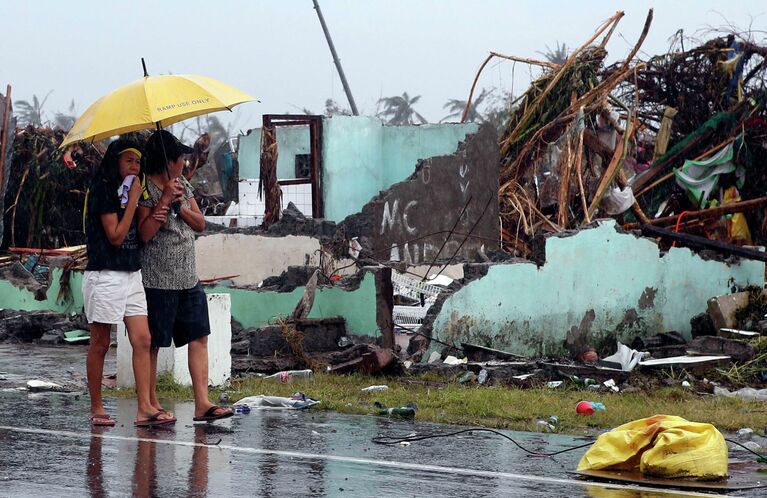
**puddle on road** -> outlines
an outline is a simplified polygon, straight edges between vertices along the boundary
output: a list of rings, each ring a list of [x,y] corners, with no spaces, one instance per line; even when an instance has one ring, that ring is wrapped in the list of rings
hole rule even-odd
[[[70,386],[74,385],[84,388],[86,384],[86,363],[87,346],[78,345],[76,346],[48,347],[31,344],[0,344],[0,388],[8,389],[25,386],[27,381],[33,379],[45,380],[59,384]],[[116,350],[111,347],[105,360],[104,373],[108,375],[116,371]]]

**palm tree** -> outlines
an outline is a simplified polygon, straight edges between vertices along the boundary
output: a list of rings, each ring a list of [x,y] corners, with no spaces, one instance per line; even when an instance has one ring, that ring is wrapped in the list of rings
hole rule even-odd
[[[387,97],[379,99],[378,104],[383,104],[384,108],[383,111],[379,112],[378,116],[386,120],[386,123],[390,125],[405,125],[422,124],[428,121],[412,107],[420,100],[420,95],[410,98],[406,91],[400,96]]]
[[[568,57],[568,49],[565,43],[560,44],[556,40],[554,51],[546,44],[546,52],[537,52],[545,57],[549,62],[561,65],[565,63]]]
[[[33,99],[31,103],[25,100],[16,101],[15,104],[19,113],[19,121],[22,126],[32,125],[35,126],[42,126],[42,121],[43,113],[42,109],[52,91],[49,91],[41,102],[36,95],[33,95]]]
[[[485,119],[478,110],[480,106],[486,98],[493,93],[494,89],[487,89],[483,88],[479,95],[474,99],[468,111],[466,121],[469,122],[483,123]],[[457,120],[462,117],[467,105],[467,101],[458,99],[449,99],[443,107],[448,109],[451,112],[440,121],[441,122],[452,120]]]
[[[346,108],[341,107],[334,99],[330,98],[325,100],[325,107],[324,116],[333,116],[338,115],[347,116],[351,116],[352,114],[351,110]]]
[[[76,120],[75,111],[75,102],[73,98],[66,113],[56,112],[54,119],[54,126],[63,130],[67,131],[72,128]]]
[[[510,91],[503,91],[499,94],[493,94],[488,100],[484,114],[484,122],[490,123],[501,133],[506,122],[513,111],[513,106],[514,98]]]

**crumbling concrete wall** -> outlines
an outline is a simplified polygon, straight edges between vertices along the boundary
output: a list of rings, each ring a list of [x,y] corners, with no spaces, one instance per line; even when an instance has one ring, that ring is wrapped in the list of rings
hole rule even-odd
[[[291,236],[279,237],[238,233],[221,233],[199,236],[195,243],[195,251],[198,275],[202,279],[239,275],[232,280],[237,286],[257,285],[267,277],[279,274],[290,266],[303,265],[318,266],[319,259],[320,240],[309,236]]]
[[[48,310],[63,313],[78,313],[83,311],[82,284],[83,272],[69,271],[68,278],[64,279],[64,288],[62,292],[62,276],[64,272],[62,268],[51,267],[51,282],[42,300],[38,299],[41,295],[19,283],[4,279],[0,279],[0,309],[8,309],[25,311],[42,310]]]
[[[323,193],[325,217],[337,222],[361,210],[365,204],[380,191],[410,176],[419,160],[455,152],[460,141],[464,140],[467,134],[476,132],[479,128],[475,123],[457,124],[442,124],[415,126],[384,126],[380,118],[353,116],[334,116],[323,121],[322,165],[323,171]]]
[[[469,135],[454,154],[433,157],[420,161],[415,172],[405,181],[395,184],[375,197],[363,207],[360,213],[347,217],[339,226],[347,240],[357,236],[364,249],[376,260],[400,261],[416,265],[430,262],[438,255],[444,261],[456,253],[459,258],[476,258],[477,252],[498,249],[499,231],[497,192],[499,187],[497,135],[492,127],[484,126],[478,133]],[[448,234],[461,216],[454,233]]]
[[[365,268],[357,280],[349,284],[317,288],[313,306],[307,318],[344,317],[346,324],[347,332],[352,335],[381,338],[383,342],[388,341],[392,331],[391,285],[390,268]],[[284,285],[260,289],[250,288],[212,287],[206,288],[206,293],[225,293],[231,295],[231,316],[245,328],[255,328],[275,323],[280,317],[289,316],[303,295],[306,281],[296,286],[296,280],[282,277]],[[304,281],[312,272],[307,272]],[[385,285],[389,285],[387,293]],[[389,271],[387,279],[385,273]]]
[[[727,262],[716,260],[707,260],[686,248],[672,248],[662,255],[655,241],[620,231],[613,220],[599,222],[597,227],[546,239],[544,265],[538,266],[531,262],[466,266],[480,276],[437,302],[432,317],[422,330],[443,341],[475,343],[524,355],[558,355],[577,354],[578,349],[588,345],[610,351],[616,340],[630,343],[634,337],[675,330],[690,339],[690,318],[707,310],[707,300],[713,296],[729,293],[734,286],[764,285],[765,263],[754,261]],[[440,346],[432,342],[433,350]]]

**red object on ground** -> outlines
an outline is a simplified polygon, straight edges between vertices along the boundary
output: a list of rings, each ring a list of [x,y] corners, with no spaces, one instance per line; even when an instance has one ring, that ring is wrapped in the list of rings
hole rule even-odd
[[[593,348],[589,348],[589,349],[580,354],[579,357],[580,360],[585,363],[594,363],[598,362],[599,358],[598,354],[596,352]]]
[[[585,416],[589,416],[595,414],[595,410],[591,403],[587,401],[580,401],[576,406],[576,412],[580,415]]]

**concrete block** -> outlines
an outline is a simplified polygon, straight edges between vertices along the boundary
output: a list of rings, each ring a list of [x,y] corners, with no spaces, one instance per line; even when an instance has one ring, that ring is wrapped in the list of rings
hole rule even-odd
[[[736,329],[737,325],[735,314],[738,310],[748,305],[748,299],[749,293],[745,291],[737,293],[719,296],[708,300],[708,312],[711,317],[715,330],[725,328]]]
[[[702,336],[693,340],[688,349],[698,354],[709,355],[725,355],[730,356],[735,362],[745,362],[753,358],[755,353],[754,348],[749,343],[738,340],[715,336]]]
[[[223,385],[231,376],[231,304],[229,294],[207,294],[211,333],[208,339],[209,377],[208,384],[215,386]],[[182,385],[191,386],[191,380],[187,365],[188,351],[186,346],[178,348],[172,345],[168,348],[161,348],[158,360],[158,373],[165,372],[172,372],[174,381]],[[132,349],[123,325],[119,324],[117,334],[117,387],[135,387],[135,382],[132,369]]]

